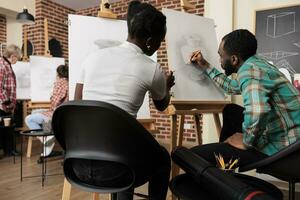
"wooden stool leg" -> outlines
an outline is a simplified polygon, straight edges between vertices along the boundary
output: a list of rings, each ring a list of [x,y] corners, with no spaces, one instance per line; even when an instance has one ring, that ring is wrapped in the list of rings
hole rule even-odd
[[[67,180],[65,177],[64,181],[63,192],[62,196],[62,200],[70,200],[71,192],[71,185]]]
[[[92,193],[92,200],[100,200],[100,198],[99,193]]]
[[[31,157],[32,145],[33,137],[31,136],[30,135],[28,139],[27,152],[27,158],[30,158]]]
[[[198,144],[201,145],[202,143],[202,135],[200,122],[200,118],[198,114],[196,114],[195,116],[194,114],[195,128],[198,140]]]

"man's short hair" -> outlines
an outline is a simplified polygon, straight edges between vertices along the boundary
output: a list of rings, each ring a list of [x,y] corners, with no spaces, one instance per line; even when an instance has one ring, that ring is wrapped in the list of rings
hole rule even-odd
[[[224,49],[227,54],[231,55],[235,55],[239,56],[245,61],[250,57],[256,54],[257,46],[257,41],[254,35],[249,31],[245,29],[238,29],[224,36],[222,40],[224,43]]]

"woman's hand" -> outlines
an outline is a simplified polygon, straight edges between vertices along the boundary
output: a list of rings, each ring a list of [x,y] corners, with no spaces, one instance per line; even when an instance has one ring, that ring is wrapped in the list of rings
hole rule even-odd
[[[172,87],[173,86],[175,85],[175,78],[173,74],[173,71],[170,71],[166,73],[166,78],[167,90],[169,91]]]

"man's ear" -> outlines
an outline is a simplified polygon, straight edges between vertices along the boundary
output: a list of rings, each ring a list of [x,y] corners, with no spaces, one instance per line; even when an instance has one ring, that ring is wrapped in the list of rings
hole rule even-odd
[[[233,66],[238,66],[240,62],[240,58],[236,55],[232,55],[231,58],[231,62]]]

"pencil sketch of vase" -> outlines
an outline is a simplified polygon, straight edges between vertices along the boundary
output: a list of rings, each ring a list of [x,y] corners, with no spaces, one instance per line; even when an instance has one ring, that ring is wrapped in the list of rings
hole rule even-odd
[[[206,55],[206,51],[205,49],[201,44],[201,39],[196,35],[187,35],[183,37],[185,42],[185,43],[181,48],[181,55],[186,66],[185,67],[185,68],[188,72],[188,76],[191,80],[198,81],[202,81],[206,78],[203,70],[202,70],[198,68],[193,64],[190,63],[190,58],[193,52],[198,51],[196,50],[201,50],[201,52],[205,59]]]

